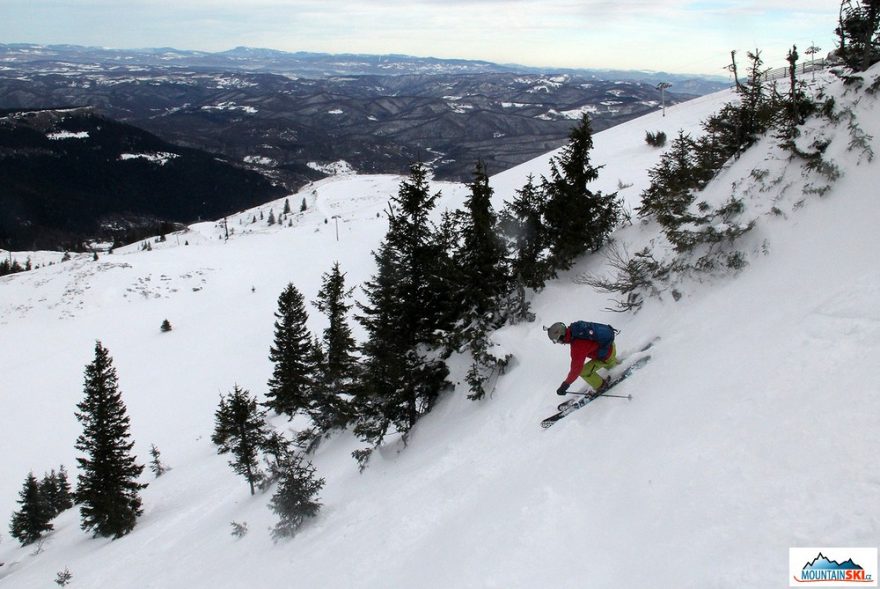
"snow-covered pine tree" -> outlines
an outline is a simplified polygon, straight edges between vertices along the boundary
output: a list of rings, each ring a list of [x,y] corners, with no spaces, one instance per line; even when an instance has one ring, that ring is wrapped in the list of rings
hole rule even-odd
[[[10,534],[24,546],[31,544],[39,540],[44,533],[53,529],[51,519],[56,515],[52,507],[40,491],[40,486],[32,471],[27,477],[19,494],[19,501],[20,509],[13,513],[10,524]]]
[[[492,192],[483,162],[478,162],[475,169],[474,180],[470,185],[471,192],[465,203],[460,225],[460,240],[453,259],[459,280],[454,298],[458,303],[459,315],[456,327],[456,339],[462,339],[467,345],[472,355],[472,365],[467,378],[471,392],[468,398],[479,399],[485,395],[484,383],[500,371],[508,360],[495,357],[488,353],[489,344],[488,333],[502,324],[505,320],[499,309],[510,285],[505,248],[501,238],[497,217],[491,203]]]
[[[73,574],[66,566],[63,571],[59,571],[55,576],[55,584],[61,587],[66,587],[70,584],[70,580],[73,579]]]
[[[267,471],[259,484],[259,489],[264,490],[276,482],[278,478],[284,458],[291,452],[292,444],[282,433],[269,427],[261,443],[260,448]]]
[[[542,289],[550,275],[546,257],[547,235],[543,230],[542,211],[544,204],[544,196],[541,191],[534,183],[534,177],[530,174],[525,185],[517,191],[514,200],[507,204],[501,215],[501,229],[509,244],[508,248],[511,256],[509,262],[511,274],[516,282],[527,288]]]
[[[67,586],[70,582],[72,578],[72,574],[66,566],[63,570],[58,572],[54,581],[58,585],[62,587]]]
[[[855,0],[842,0],[840,5],[838,26],[835,30],[839,40],[837,53],[849,67],[856,71],[865,71],[874,63],[880,60],[880,38],[878,38],[878,28],[880,28],[880,0]]]
[[[256,399],[251,397],[249,392],[235,385],[233,391],[227,396],[221,395],[219,406],[215,413],[215,427],[211,440],[218,448],[218,454],[232,454],[229,464],[237,474],[243,475],[249,483],[251,495],[255,494],[255,485],[263,479],[264,475],[259,466],[259,454],[269,434],[263,411],[259,410]]]
[[[534,182],[534,177],[530,174],[525,185],[517,191],[514,200],[506,204],[500,215],[500,228],[506,242],[507,259],[511,281],[507,299],[503,305],[505,314],[512,323],[534,320],[527,294],[527,289],[540,290],[544,287],[546,280],[552,277],[553,272],[548,262],[546,245],[547,235],[542,224],[542,212],[544,204],[544,195]]]
[[[744,90],[740,92],[741,102],[740,112],[742,113],[741,121],[745,128],[744,144],[739,147],[744,149],[752,145],[762,135],[771,128],[776,119],[776,114],[781,106],[778,95],[775,91],[769,91],[765,82],[765,76],[768,71],[761,56],[761,51],[756,49],[755,52],[746,52],[749,60],[748,78]]]
[[[606,194],[588,189],[588,184],[598,178],[598,168],[591,165],[589,156],[593,146],[592,131],[588,115],[584,114],[579,125],[572,129],[568,143],[559,155],[551,159],[550,179],[542,178],[542,188],[546,201],[543,213],[550,251],[550,261],[554,269],[569,269],[577,257],[588,251],[596,251],[604,244],[609,234],[618,223],[621,216],[621,205],[616,193]]]
[[[308,409],[310,392],[315,377],[314,354],[312,347],[312,337],[306,325],[308,319],[303,296],[293,284],[289,283],[279,296],[274,329],[274,342],[270,349],[269,359],[274,363],[273,375],[268,382],[267,405],[278,414],[285,413],[292,417],[299,411]]]
[[[456,296],[466,328],[476,322],[482,322],[486,328],[496,327],[502,323],[497,311],[501,297],[507,292],[509,285],[509,274],[505,259],[506,251],[501,238],[497,217],[491,203],[493,193],[483,162],[477,162],[473,181],[470,185],[470,195],[466,198],[460,229],[460,240],[458,249],[453,255],[454,265],[459,268],[461,281],[458,286]]]
[[[279,462],[278,485],[269,505],[270,509],[280,517],[279,522],[275,525],[272,534],[275,539],[293,537],[306,520],[316,516],[321,506],[317,499],[317,495],[323,487],[325,482],[323,478],[316,478],[315,469],[311,462],[306,462],[302,454],[288,451]]]
[[[142,512],[139,491],[148,485],[136,482],[144,467],[136,463],[136,457],[130,454],[135,442],[130,441],[129,420],[118,386],[118,378],[109,353],[98,340],[95,347],[95,360],[85,368],[84,399],[77,406],[76,417],[83,426],[83,431],[76,441],[75,448],[86,455],[77,459],[80,469],[75,499],[80,504],[81,526],[84,530],[91,530],[95,536],[119,538],[132,530]]]
[[[357,393],[358,422],[354,432],[373,446],[379,445],[390,429],[406,434],[421,416],[430,411],[441,389],[447,386],[448,369],[437,348],[438,332],[450,328],[443,322],[449,318],[436,308],[435,301],[443,279],[435,270],[443,266],[446,253],[440,246],[429,216],[440,193],[430,194],[426,168],[419,162],[411,166],[411,176],[402,182],[397,195],[391,199],[389,210],[389,227],[385,238],[374,255],[378,271],[363,287],[367,301],[359,306],[362,313],[357,319],[367,330],[368,339],[362,348],[364,372]],[[363,467],[371,451],[365,450],[354,454]]]
[[[703,178],[699,175],[696,154],[696,142],[688,135],[680,131],[678,136],[672,143],[669,149],[662,155],[658,164],[648,172],[652,184],[643,192],[639,215],[643,217],[654,216],[665,228],[674,228],[689,219],[685,215],[694,197],[692,193],[703,185]]]

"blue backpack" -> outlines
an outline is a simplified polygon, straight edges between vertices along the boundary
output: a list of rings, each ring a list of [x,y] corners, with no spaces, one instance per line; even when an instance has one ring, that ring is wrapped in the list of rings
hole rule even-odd
[[[604,324],[582,321],[577,321],[570,324],[571,335],[572,339],[583,339],[597,342],[599,345],[597,352],[597,358],[604,359],[610,355],[612,345],[614,341],[616,331],[612,326]]]

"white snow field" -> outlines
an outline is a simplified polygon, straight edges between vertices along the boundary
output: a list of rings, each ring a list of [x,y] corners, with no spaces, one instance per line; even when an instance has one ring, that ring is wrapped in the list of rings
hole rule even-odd
[[[314,301],[322,275],[338,259],[350,285],[360,284],[373,273],[372,250],[385,234],[384,209],[401,178],[344,175],[317,183],[288,198],[295,212],[305,198],[309,209],[282,226],[259,222],[260,213],[281,213],[283,200],[229,218],[230,240],[216,223],[200,224],[144,252],[135,244],[94,261],[88,256],[0,279],[0,516],[10,517],[27,473],[41,474],[64,463],[75,479],[76,404],[82,397],[83,371],[100,339],[114,359],[141,463],[154,443],[173,470],[157,480],[145,469],[144,513],[133,532],[119,540],[95,539],[81,530],[76,508],[58,516],[39,553],[4,534],[0,548],[0,588],[46,588],[65,567],[72,575],[70,588],[169,589],[272,587],[367,588],[766,588],[787,586],[789,546],[877,546],[880,541],[880,377],[880,202],[877,197],[879,159],[850,144],[853,134],[844,118],[838,126],[817,118],[809,123],[803,146],[822,136],[831,141],[824,157],[843,173],[835,183],[809,172],[767,138],[726,168],[698,199],[717,205],[736,193],[747,204],[743,218],[757,224],[737,245],[749,264],[736,274],[682,276],[635,314],[606,312],[610,297],[578,282],[583,272],[608,273],[603,254],[585,258],[534,298],[537,322],[505,327],[494,337],[516,360],[484,401],[468,401],[462,361],[451,366],[460,385],[416,425],[406,447],[393,438],[374,457],[362,475],[349,453],[363,446],[351,433],[340,433],[320,446],[312,460],[325,481],[321,511],[294,539],[273,543],[269,530],[277,520],[267,506],[271,493],[253,495],[209,441],[219,395],[237,384],[262,397],[271,371],[268,355],[278,294],[289,281]],[[560,402],[554,391],[568,370],[568,348],[550,344],[540,326],[580,319],[603,321],[618,327],[621,355],[658,336],[650,363],[615,390],[635,399],[600,399],[544,431],[538,424]],[[592,162],[605,165],[594,188],[620,192],[633,209],[661,152],[644,143],[645,131],[699,132],[699,122],[734,96],[725,92],[676,106],[596,134]],[[880,135],[878,96],[845,88],[830,76],[821,81],[838,110],[850,108],[871,146]],[[658,259],[673,255],[656,225],[635,220],[614,236],[630,253],[652,244]],[[499,207],[530,174],[546,174],[549,155],[491,178]],[[460,207],[468,187],[438,182],[442,207]],[[240,540],[231,535],[231,522],[246,522],[250,532]],[[325,319],[312,307],[309,326],[318,333]],[[300,423],[276,417],[272,422],[284,431]],[[865,75],[867,88],[880,74],[876,67]],[[161,334],[159,326],[167,317],[174,331]]]

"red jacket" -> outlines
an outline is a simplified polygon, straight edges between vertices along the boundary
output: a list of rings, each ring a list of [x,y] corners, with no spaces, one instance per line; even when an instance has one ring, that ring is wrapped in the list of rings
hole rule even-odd
[[[570,370],[564,382],[567,384],[571,384],[579,377],[588,357],[594,359],[604,360],[608,358],[597,358],[596,355],[600,346],[599,342],[583,339],[572,339],[570,327],[566,332],[564,343],[570,344],[571,364]]]

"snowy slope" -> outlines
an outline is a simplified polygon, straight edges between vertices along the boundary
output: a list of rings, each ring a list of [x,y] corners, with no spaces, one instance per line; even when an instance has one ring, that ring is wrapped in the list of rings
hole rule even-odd
[[[876,546],[880,537],[880,477],[874,471],[880,438],[875,422],[880,410],[880,271],[874,254],[880,245],[880,209],[874,194],[879,164],[848,148],[849,132],[815,123],[813,131],[834,138],[827,153],[845,173],[823,198],[802,195],[809,178],[766,140],[723,172],[703,197],[717,203],[738,190],[759,222],[741,245],[751,264],[735,278],[682,278],[677,285],[684,297],[652,299],[635,316],[608,313],[608,297],[574,281],[583,271],[603,272],[603,256],[586,259],[534,298],[537,323],[506,327],[495,338],[517,359],[487,400],[474,404],[461,386],[416,426],[407,449],[390,442],[360,475],[350,452],[362,445],[348,433],[323,444],[313,459],[325,483],[322,514],[292,540],[273,545],[267,529],[275,522],[266,494],[253,497],[209,442],[218,395],[236,384],[263,395],[271,367],[267,357],[277,296],[290,280],[312,301],[331,262],[339,259],[351,285],[364,281],[374,268],[368,251],[384,236],[385,218],[377,218],[399,177],[346,177],[323,181],[290,198],[294,211],[305,197],[310,208],[289,227],[247,224],[259,210],[228,220],[235,233],[227,243],[219,239],[223,229],[205,223],[144,253],[134,246],[94,261],[84,258],[0,279],[0,442],[5,450],[0,469],[0,515],[10,514],[25,475],[74,463],[73,442],[80,431],[72,412],[82,393],[82,372],[100,338],[114,358],[141,460],[154,442],[173,470],[143,491],[145,513],[132,533],[118,541],[94,540],[80,530],[75,509],[61,515],[39,555],[4,536],[0,549],[0,587],[46,587],[65,566],[73,575],[72,587],[175,588],[276,586],[389,588],[394,587],[785,587],[789,545]],[[601,399],[546,431],[537,426],[559,403],[554,390],[568,369],[567,349],[549,344],[540,325],[583,318],[610,322],[623,331],[618,344],[623,352],[660,335],[650,364],[620,387],[635,400]],[[699,131],[699,121],[732,97],[722,92],[596,134],[593,162],[606,164],[596,187],[620,192],[633,207],[660,152],[644,144],[644,131]],[[877,98],[846,93],[836,83],[827,91],[854,109],[865,132],[880,138]],[[499,203],[524,184],[527,175],[547,173],[545,157],[492,178]],[[654,225],[637,223],[616,235],[620,244],[666,248]],[[461,186],[442,184],[442,206],[459,206],[467,190]],[[241,540],[230,536],[230,521],[247,522],[251,532]],[[766,169],[778,191],[754,180],[754,169]],[[317,311],[310,315],[313,331],[324,327]],[[165,317],[175,326],[167,335],[158,330]],[[279,214],[283,201],[262,207]],[[332,215],[340,215],[338,242]],[[772,204],[784,214],[766,214]]]

